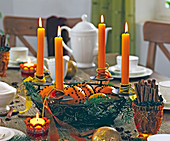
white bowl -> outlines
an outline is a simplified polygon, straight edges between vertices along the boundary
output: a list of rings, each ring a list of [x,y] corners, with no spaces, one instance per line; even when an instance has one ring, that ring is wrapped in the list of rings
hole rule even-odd
[[[162,94],[166,101],[166,102],[170,102],[170,81],[162,81],[160,82],[159,83],[159,90],[161,94]]]
[[[5,111],[6,111],[6,106],[10,104],[11,103],[13,99],[16,94],[16,89],[13,87],[4,82],[0,82],[0,112]]]
[[[147,138],[147,141],[170,141],[170,134],[155,134],[157,135],[153,135]]]

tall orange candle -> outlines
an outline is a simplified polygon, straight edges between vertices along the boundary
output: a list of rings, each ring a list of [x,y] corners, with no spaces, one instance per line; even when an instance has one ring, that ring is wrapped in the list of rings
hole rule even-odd
[[[126,21],[125,26],[125,33],[122,34],[122,56],[121,71],[121,83],[124,84],[129,84],[129,38],[130,36],[128,32],[128,25]]]
[[[59,25],[58,27],[58,35],[59,36],[55,37],[55,85],[57,89],[62,90],[63,90],[63,47],[62,43],[61,30]]]
[[[105,68],[105,29],[106,25],[104,23],[104,17],[105,16],[101,15],[101,23],[98,24],[98,68]]]
[[[42,28],[42,20],[43,19],[39,18],[39,28],[37,30],[37,62],[36,75],[40,77],[44,76],[43,75],[44,60],[44,42],[45,34],[45,30],[46,29]]]

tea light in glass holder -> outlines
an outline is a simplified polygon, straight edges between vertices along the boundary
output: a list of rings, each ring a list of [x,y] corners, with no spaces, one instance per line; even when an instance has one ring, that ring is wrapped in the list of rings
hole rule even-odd
[[[30,58],[28,58],[28,61],[26,63],[22,64],[20,64],[21,76],[25,78],[30,77],[28,76],[34,77],[34,74],[36,70],[36,64],[34,64],[32,63]]]
[[[45,117],[39,118],[38,112],[36,115],[37,116],[31,119],[30,117],[25,120],[25,123],[27,135],[30,139],[35,140],[46,140],[46,139],[48,135],[48,131],[50,124],[50,119],[48,119]]]

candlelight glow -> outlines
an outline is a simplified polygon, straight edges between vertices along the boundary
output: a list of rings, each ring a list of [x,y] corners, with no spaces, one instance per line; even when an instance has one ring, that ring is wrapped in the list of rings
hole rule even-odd
[[[40,16],[39,21],[39,27],[42,27],[42,20]]]
[[[61,30],[60,26],[58,26],[57,35],[58,37],[61,36]]]
[[[24,63],[24,66],[30,67],[35,65],[32,63],[30,58],[28,58],[27,63]]]
[[[128,23],[126,21],[125,26],[125,33],[128,32]]]
[[[30,63],[31,65],[31,59],[29,57],[27,61],[29,65]]]
[[[39,114],[37,112],[36,114],[36,118],[38,121],[39,117]]]
[[[105,16],[101,15],[101,23],[104,23],[104,17]]]

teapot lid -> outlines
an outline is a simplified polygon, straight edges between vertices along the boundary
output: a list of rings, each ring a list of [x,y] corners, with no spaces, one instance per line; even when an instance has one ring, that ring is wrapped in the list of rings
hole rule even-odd
[[[73,32],[96,32],[96,27],[91,23],[87,21],[87,15],[85,14],[83,14],[81,18],[82,20],[82,21],[75,25],[72,29]]]

